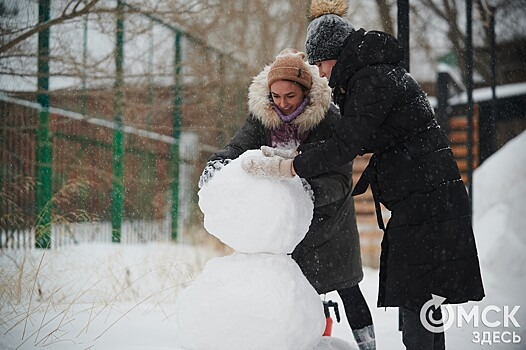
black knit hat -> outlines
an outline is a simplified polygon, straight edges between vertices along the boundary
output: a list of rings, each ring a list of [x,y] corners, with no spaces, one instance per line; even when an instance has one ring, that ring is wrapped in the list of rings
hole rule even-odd
[[[347,11],[347,2],[344,0],[312,0],[310,11],[310,16],[312,20],[307,29],[307,35],[305,45],[309,63],[313,64],[317,62],[334,59],[338,58],[342,51],[344,42],[348,36],[354,29],[349,20],[343,17]]]

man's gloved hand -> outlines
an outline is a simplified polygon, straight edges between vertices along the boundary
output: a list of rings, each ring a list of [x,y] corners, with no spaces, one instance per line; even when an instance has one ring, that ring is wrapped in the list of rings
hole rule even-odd
[[[287,159],[292,159],[298,154],[297,150],[293,149],[284,149],[274,148],[267,146],[261,146],[261,150],[263,154],[267,157],[278,156]]]
[[[216,159],[218,160],[208,161],[201,175],[199,180],[198,187],[201,188],[213,177],[215,173],[231,162],[231,160],[229,159]]]
[[[263,158],[258,157],[256,158],[244,158],[241,164],[243,169],[248,173],[254,176],[261,177],[286,178],[291,178],[295,176],[295,173],[293,172],[292,159],[286,159],[282,157],[278,156],[270,156]]]

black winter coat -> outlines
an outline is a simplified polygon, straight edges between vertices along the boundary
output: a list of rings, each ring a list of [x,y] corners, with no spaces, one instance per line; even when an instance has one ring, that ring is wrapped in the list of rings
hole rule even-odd
[[[484,295],[476,247],[472,229],[468,197],[446,135],[437,125],[433,110],[419,84],[402,68],[403,51],[397,40],[382,32],[366,32],[362,29],[350,34],[344,45],[343,51],[333,68],[329,84],[333,89],[335,102],[340,106],[342,120],[333,137],[310,148],[305,147],[300,155],[295,158],[294,167],[298,175],[308,177],[323,173],[364,153],[374,153],[370,163],[354,190],[354,194],[361,194],[370,184],[378,208],[381,201],[391,212],[391,217],[384,232],[381,255],[378,306],[403,306],[417,310],[434,294],[446,297],[446,303],[461,303],[470,300],[481,300]]]
[[[305,178],[312,188],[315,197],[313,218],[307,234],[292,253],[293,259],[297,262],[307,279],[320,294],[339,289],[351,287],[359,283],[363,277],[359,238],[355,216],[354,200],[351,195],[352,179],[352,163],[348,162],[323,174]],[[272,146],[271,131],[282,123],[271,107],[269,97],[269,90],[266,83],[269,67],[266,67],[254,80],[249,89],[249,115],[244,124],[224,149],[214,154],[209,160],[224,159],[235,159],[247,150],[258,149],[263,145]],[[313,85],[309,93],[310,101],[304,112],[293,121],[302,133],[307,131],[308,135],[303,144],[315,143],[329,138],[334,132],[340,117],[337,107],[331,103],[331,91],[326,80],[319,77],[316,67],[312,66]]]

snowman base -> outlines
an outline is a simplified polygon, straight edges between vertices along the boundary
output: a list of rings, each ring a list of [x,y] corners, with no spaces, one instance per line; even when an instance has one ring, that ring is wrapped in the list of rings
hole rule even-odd
[[[359,350],[356,344],[352,344],[346,341],[339,338],[334,337],[330,337],[324,336],[316,346],[313,350]],[[191,350],[180,347],[178,347],[173,350]]]
[[[330,336],[332,337],[323,336],[317,346],[313,349],[316,350],[359,350],[358,346],[356,344],[352,344],[342,339],[335,337]]]
[[[195,350],[230,350],[234,349],[255,350],[271,349],[275,350],[306,349],[314,349],[321,337],[325,324],[322,300],[305,278],[296,262],[289,255],[279,254],[249,254],[235,253],[230,256],[210,259],[196,280],[180,294],[176,312],[181,344],[184,348]]]

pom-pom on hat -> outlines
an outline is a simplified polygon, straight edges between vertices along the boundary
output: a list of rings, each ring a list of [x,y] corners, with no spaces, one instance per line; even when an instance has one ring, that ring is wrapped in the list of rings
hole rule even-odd
[[[311,21],[307,29],[307,35],[305,45],[309,63],[312,64],[323,61],[337,59],[341,53],[343,48],[343,44],[348,35],[354,31],[354,27],[351,25],[350,21],[343,17],[347,13],[348,7],[346,0],[312,0],[310,8],[310,15]]]
[[[287,48],[280,52],[276,57],[270,68],[267,79],[269,88],[275,81],[282,80],[287,80],[296,82],[304,86],[308,90],[310,90],[312,83],[312,77],[308,66],[304,59],[305,59],[305,53],[296,50],[291,48]]]

